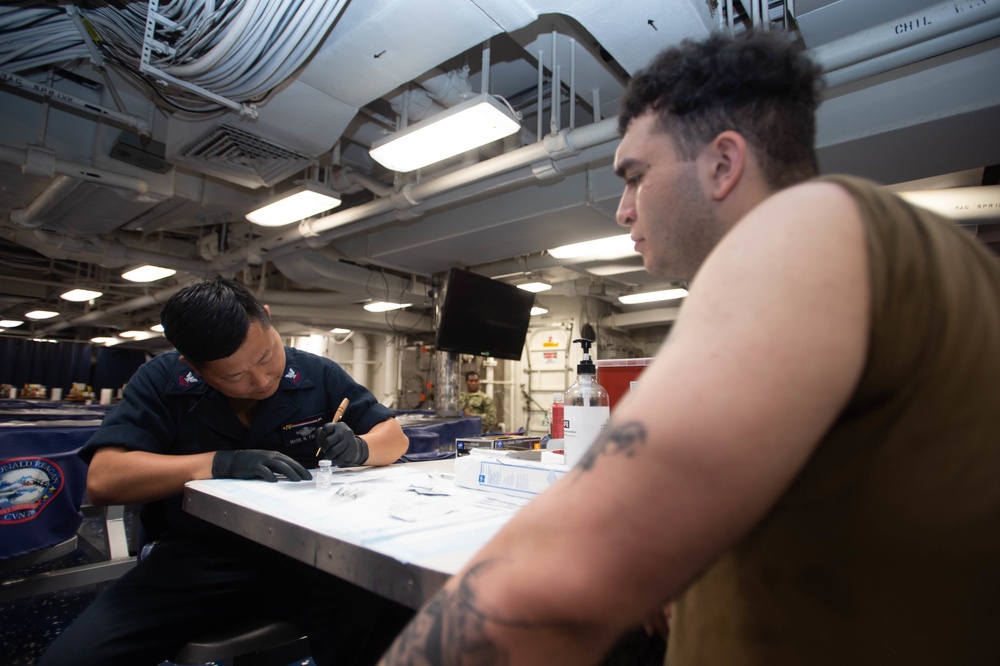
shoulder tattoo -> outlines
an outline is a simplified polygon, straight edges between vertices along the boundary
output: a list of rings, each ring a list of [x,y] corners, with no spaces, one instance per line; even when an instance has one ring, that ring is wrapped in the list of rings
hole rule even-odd
[[[579,462],[578,467],[585,472],[591,470],[599,458],[604,456],[623,455],[630,458],[634,456],[640,447],[645,445],[647,440],[647,432],[644,424],[637,421],[630,421],[619,425],[611,423],[604,429]]]

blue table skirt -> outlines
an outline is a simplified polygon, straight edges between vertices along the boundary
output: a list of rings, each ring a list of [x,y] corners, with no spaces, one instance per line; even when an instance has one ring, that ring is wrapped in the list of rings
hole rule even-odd
[[[407,454],[437,451],[455,451],[455,438],[474,437],[481,435],[481,416],[457,418],[453,420],[421,425],[404,425],[403,429],[410,441]]]
[[[18,427],[0,427],[0,559],[36,551],[59,543],[77,533],[83,518],[81,508],[85,492],[87,467],[76,453],[96,430],[97,425],[65,426],[55,427],[39,425]],[[467,417],[442,422],[403,426],[411,442],[406,454],[427,454],[454,451],[455,438],[481,435],[481,417]]]
[[[87,465],[76,455],[79,449],[96,430],[96,426],[60,427],[28,426],[0,428],[0,559],[33,552],[60,543],[76,534],[83,520],[81,508],[85,492]]]

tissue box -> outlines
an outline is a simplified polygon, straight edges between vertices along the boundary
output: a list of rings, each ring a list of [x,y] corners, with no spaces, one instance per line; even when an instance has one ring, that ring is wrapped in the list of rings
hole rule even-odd
[[[570,471],[570,467],[510,458],[495,458],[491,456],[468,456],[456,459],[455,483],[460,486],[473,489],[497,492],[520,497],[533,497],[552,485]]]
[[[507,449],[511,448],[522,449],[541,449],[541,438],[536,436],[496,436],[492,437],[476,437],[456,438],[455,443],[457,456],[467,455],[472,448]]]
[[[523,450],[515,449],[472,448],[469,452],[473,457],[480,456],[495,458],[503,458],[536,461],[541,461],[544,450],[540,449]]]

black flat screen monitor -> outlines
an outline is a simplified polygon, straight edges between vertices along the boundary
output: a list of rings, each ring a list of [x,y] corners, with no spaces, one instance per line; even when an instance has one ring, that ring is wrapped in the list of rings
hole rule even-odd
[[[451,269],[436,338],[436,349],[444,351],[514,360],[521,357],[535,294],[463,269]]]

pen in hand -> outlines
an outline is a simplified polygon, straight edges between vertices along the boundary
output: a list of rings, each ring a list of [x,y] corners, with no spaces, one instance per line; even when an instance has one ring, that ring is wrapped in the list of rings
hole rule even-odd
[[[334,414],[332,421],[332,423],[336,423],[340,420],[344,413],[349,403],[349,399],[345,397],[341,402]],[[318,447],[316,453],[316,457],[318,458],[322,451],[322,447]]]

